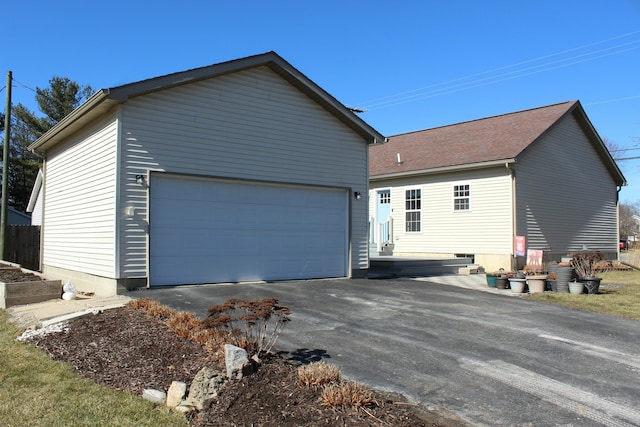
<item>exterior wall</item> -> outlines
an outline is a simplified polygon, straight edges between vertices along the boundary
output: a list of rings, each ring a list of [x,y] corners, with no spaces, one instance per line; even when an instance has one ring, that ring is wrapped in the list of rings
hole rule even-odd
[[[117,122],[113,115],[89,127],[81,134],[75,136],[68,142],[50,151],[47,155],[44,172],[46,183],[44,194],[44,224],[42,230],[42,258],[43,272],[51,278],[68,280],[68,277],[59,275],[59,271],[68,270],[90,275],[111,278],[115,278],[115,217],[116,189],[114,184],[116,176],[116,136]],[[81,290],[84,284],[74,283]]]
[[[376,208],[376,190],[391,187],[391,199],[394,235],[393,255],[450,256],[457,254],[474,254],[478,263],[483,260],[490,264],[481,264],[487,269],[510,268],[513,241],[512,236],[512,184],[510,172],[506,167],[443,174],[425,175],[417,177],[388,180],[372,180],[370,187],[370,216],[375,218]],[[405,190],[421,188],[421,232],[407,232],[405,228]],[[453,208],[453,188],[454,184],[469,184],[471,193],[471,210],[455,212]]]
[[[43,187],[41,187],[39,191],[38,195],[31,214],[31,225],[42,225],[43,203]]]
[[[265,66],[132,98],[122,106],[121,166],[119,184],[121,204],[118,217],[119,231],[119,278],[139,278],[147,276],[147,188],[134,182],[136,174],[147,176],[148,170],[217,177],[341,187],[366,194],[367,182],[368,147],[365,141],[328,112]],[[367,243],[367,202],[350,197],[352,214],[351,233],[352,270],[368,268]],[[129,206],[136,210],[132,219],[123,214]]]
[[[574,117],[568,116],[554,127],[523,156],[516,166],[517,234],[527,236],[527,248],[544,250],[548,259],[557,259],[571,252],[582,250],[584,245],[591,250],[600,250],[614,260],[618,255],[617,187],[592,145]]]

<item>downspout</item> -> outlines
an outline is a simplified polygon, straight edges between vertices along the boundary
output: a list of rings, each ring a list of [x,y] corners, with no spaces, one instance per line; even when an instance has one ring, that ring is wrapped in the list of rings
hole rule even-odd
[[[515,270],[517,266],[516,264],[515,249],[516,221],[517,216],[516,197],[515,174],[514,170],[511,167],[509,162],[505,162],[505,166],[509,172],[511,183],[511,234],[511,248],[510,252],[511,264],[511,271]]]

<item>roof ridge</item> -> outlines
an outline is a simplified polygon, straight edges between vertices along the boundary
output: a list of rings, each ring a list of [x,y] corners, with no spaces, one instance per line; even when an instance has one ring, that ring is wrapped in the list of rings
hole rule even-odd
[[[557,106],[564,104],[574,104],[578,102],[577,100],[572,100],[570,101],[565,101],[547,105],[521,110],[490,116],[454,123],[418,130],[406,132],[390,136],[388,137],[390,138],[429,131],[450,127],[456,126],[469,123],[477,122],[485,120],[494,119],[500,117],[504,117],[517,114],[525,113],[537,110],[549,108]]]

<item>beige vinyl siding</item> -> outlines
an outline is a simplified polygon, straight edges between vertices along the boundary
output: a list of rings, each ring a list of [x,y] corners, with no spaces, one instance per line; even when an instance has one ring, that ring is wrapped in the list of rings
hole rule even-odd
[[[133,98],[123,105],[121,191],[124,206],[136,206],[136,218],[121,220],[121,277],[146,277],[146,251],[145,222],[147,205],[145,188],[135,184],[134,176],[151,170],[198,175],[349,188],[367,194],[367,143],[340,121],[268,68],[260,67]],[[353,214],[352,233],[352,269],[367,268],[367,200],[356,201],[351,197]]]
[[[574,117],[569,116],[552,129],[526,153],[516,167],[517,223],[517,233],[527,236],[528,248],[542,249],[556,258],[573,251],[581,250],[583,245],[592,250],[601,250],[612,255],[617,253],[617,219],[616,186],[592,145]]]
[[[116,140],[117,121],[113,115],[104,120],[88,128],[81,134],[71,138],[69,142],[48,153],[45,168],[46,190],[44,194],[44,204],[45,208],[43,234],[43,265],[68,269],[105,277],[115,277],[115,217],[114,206],[115,202]]]
[[[375,212],[375,194],[377,189],[392,187],[391,195],[392,213],[394,221],[394,254],[442,254],[469,253],[510,254],[512,246],[511,189],[511,178],[506,167],[465,172],[431,175],[380,182],[374,181],[371,185],[370,197],[372,198],[371,209]],[[421,232],[405,232],[405,190],[421,188]],[[453,211],[453,187],[457,184],[469,184],[471,192],[471,209],[467,211]]]

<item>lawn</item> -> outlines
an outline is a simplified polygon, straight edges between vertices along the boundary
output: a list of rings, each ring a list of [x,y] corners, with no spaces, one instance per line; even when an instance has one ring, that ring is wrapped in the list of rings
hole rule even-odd
[[[118,392],[99,385],[88,379],[80,377],[66,363],[53,361],[47,354],[33,346],[16,341],[19,331],[7,321],[7,314],[5,310],[0,310],[0,418],[2,426],[97,426],[101,425],[118,426],[188,426],[185,417],[168,411],[129,393]]]
[[[638,320],[640,320],[640,271],[613,271],[600,274],[602,281],[600,287],[600,294],[590,295],[585,294],[577,295],[566,293],[554,293],[546,292],[542,294],[534,294],[530,295],[531,300],[558,304],[578,309]]]

